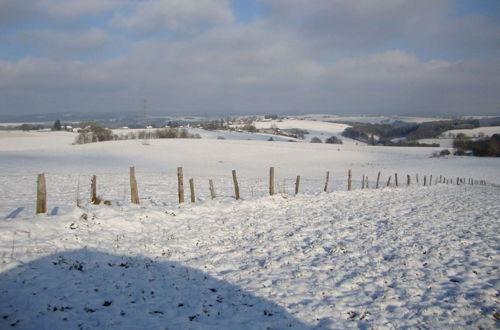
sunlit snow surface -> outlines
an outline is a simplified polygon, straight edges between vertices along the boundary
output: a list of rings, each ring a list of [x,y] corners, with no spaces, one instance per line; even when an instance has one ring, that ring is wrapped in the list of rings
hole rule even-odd
[[[396,148],[257,141],[179,140],[152,140],[147,147],[138,140],[71,146],[73,135],[48,133],[39,139],[27,137],[0,138],[1,187],[0,206],[0,328],[43,329],[70,328],[160,329],[313,328],[498,328],[499,298],[500,199],[497,186],[434,185],[436,176],[481,178],[498,184],[499,172],[498,159],[465,157],[429,158],[434,148]],[[198,203],[178,206],[176,166],[184,166],[185,179],[194,178]],[[36,173],[46,172],[48,193],[48,215],[34,215]],[[141,205],[129,204],[128,166],[136,166]],[[112,202],[111,206],[89,204],[89,183],[91,174],[97,175],[99,196]],[[237,169],[243,200],[235,201],[230,170]],[[276,168],[276,196],[267,196],[269,165]],[[207,181],[213,178],[218,199],[211,201]],[[353,191],[346,191],[347,168],[353,170]],[[301,175],[301,194],[294,196],[295,175]],[[362,174],[368,175],[370,189],[360,189]],[[329,193],[323,193],[326,171],[330,171]],[[383,172],[379,190],[374,188],[377,171]],[[428,181],[433,174],[433,186],[422,186],[424,174]],[[399,187],[394,187],[394,175],[399,172]],[[411,175],[411,185],[406,187],[406,173]],[[392,178],[391,187],[385,187],[389,174]],[[80,198],[81,208],[75,208],[75,200]]]

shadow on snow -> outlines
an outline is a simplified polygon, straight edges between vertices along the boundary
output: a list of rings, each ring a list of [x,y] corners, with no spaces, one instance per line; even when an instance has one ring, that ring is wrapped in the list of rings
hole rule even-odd
[[[313,328],[292,316],[281,307],[271,301],[256,296],[236,286],[208,275],[199,270],[168,261],[158,261],[143,257],[134,257],[115,255],[88,249],[80,249],[46,256],[0,274],[0,328],[45,329],[75,328],[86,329],[102,328],[139,329],[235,329],[239,328],[252,329],[309,329]]]

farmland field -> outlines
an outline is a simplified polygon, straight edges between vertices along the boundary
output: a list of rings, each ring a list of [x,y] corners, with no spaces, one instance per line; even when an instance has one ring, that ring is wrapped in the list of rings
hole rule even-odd
[[[191,140],[170,139],[150,140],[146,146],[138,140],[72,145],[75,133],[40,132],[0,137],[0,187],[0,271],[0,328],[116,328],[265,328],[282,329],[442,327],[474,328],[498,327],[499,271],[500,167],[497,158],[431,157],[436,148],[372,147],[349,141],[341,145],[270,141],[255,137],[217,140],[218,133]],[[197,203],[177,204],[177,168],[181,165],[184,171],[186,198],[189,202],[187,179],[194,178]],[[35,215],[36,175],[46,173],[48,214]],[[141,205],[130,204],[129,166],[135,166]],[[112,205],[90,205],[90,176],[97,175],[97,194]],[[321,123],[308,129],[323,137],[337,134],[334,124]],[[487,185],[456,185],[456,177],[486,180]],[[235,200],[231,171],[237,170],[242,200]],[[269,169],[275,167],[275,196],[268,196]],[[218,198],[211,200],[207,180],[213,179]],[[353,172],[353,191],[347,191],[347,171]],[[435,183],[438,177],[450,179],[454,184]],[[299,194],[295,196],[295,179],[301,177]],[[363,175],[368,177],[368,188],[361,189]],[[329,174],[327,193],[323,192],[327,170]],[[375,188],[378,171],[381,175],[379,190]],[[400,179],[396,188],[395,173]]]

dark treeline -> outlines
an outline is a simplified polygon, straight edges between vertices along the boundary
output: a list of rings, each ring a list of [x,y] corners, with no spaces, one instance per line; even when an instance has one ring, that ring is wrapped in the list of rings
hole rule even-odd
[[[190,134],[187,129],[181,128],[164,128],[152,130],[131,131],[124,134],[114,134],[112,130],[104,128],[93,122],[89,122],[79,133],[75,140],[75,144],[81,144],[106,141],[141,139],[152,139],[175,138],[201,138],[200,134]]]
[[[370,144],[405,146],[436,146],[416,142],[415,140],[427,138],[435,138],[440,136],[443,132],[454,129],[471,129],[479,126],[478,120],[449,120],[447,121],[436,121],[417,124],[397,122],[393,125],[385,124],[356,123],[349,123],[350,127],[345,129],[342,135],[346,137]],[[405,138],[405,141],[393,142],[391,141],[396,138]],[[378,140],[374,137],[378,137]]]
[[[453,142],[453,147],[457,149],[454,155],[466,155],[470,153],[474,156],[478,156],[483,157],[487,156],[492,157],[500,157],[500,134],[495,134],[489,137],[473,140],[462,133],[459,133]]]

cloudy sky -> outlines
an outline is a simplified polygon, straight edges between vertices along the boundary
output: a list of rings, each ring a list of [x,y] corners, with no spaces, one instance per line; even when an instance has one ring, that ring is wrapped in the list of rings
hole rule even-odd
[[[141,111],[143,99],[147,99],[152,113],[213,115],[267,113],[404,114],[438,115],[451,114],[500,115],[500,1],[495,0],[29,0],[0,0],[0,114],[86,111],[99,112]]]

